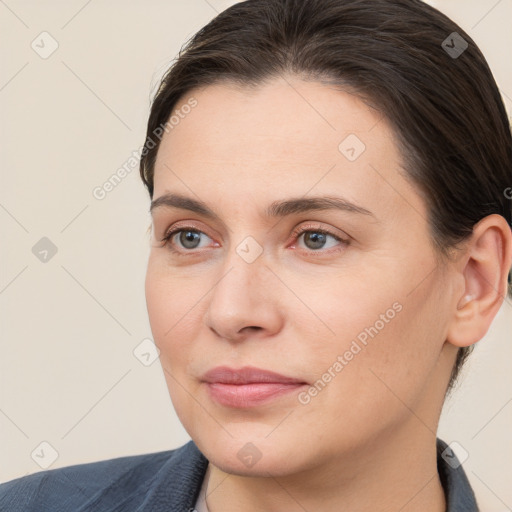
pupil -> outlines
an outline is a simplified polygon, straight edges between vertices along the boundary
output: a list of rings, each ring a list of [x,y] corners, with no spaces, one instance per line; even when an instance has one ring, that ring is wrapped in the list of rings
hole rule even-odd
[[[310,232],[305,234],[305,242],[308,247],[312,249],[316,249],[320,248],[324,245],[326,241],[326,237],[325,234],[316,232]]]
[[[199,242],[199,233],[191,231],[185,231],[180,234],[180,241],[184,247],[189,248],[196,248]]]

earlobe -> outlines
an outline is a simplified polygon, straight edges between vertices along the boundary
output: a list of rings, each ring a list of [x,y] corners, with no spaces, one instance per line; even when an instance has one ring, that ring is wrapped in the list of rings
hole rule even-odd
[[[512,237],[511,230],[505,219],[501,216],[494,214],[483,218],[474,228],[473,233],[464,250],[464,255],[458,260],[462,263],[459,271],[462,275],[464,283],[464,289],[462,295],[454,297],[455,306],[447,337],[448,342],[458,347],[470,346],[480,340],[487,332],[493,320],[506,296],[508,287],[508,276],[510,268],[512,255]]]

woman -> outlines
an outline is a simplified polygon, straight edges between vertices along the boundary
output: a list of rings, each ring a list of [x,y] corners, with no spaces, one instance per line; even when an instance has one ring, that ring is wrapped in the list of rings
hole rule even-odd
[[[456,455],[436,434],[442,404],[472,346],[484,336],[505,298],[512,259],[511,215],[512,139],[505,109],[486,61],[470,37],[446,17],[418,0],[252,0],[231,6],[196,34],[165,76],[153,101],[140,170],[151,199],[152,241],[146,283],[148,313],[173,404],[192,441],[177,450],[78,465],[35,474],[0,485],[0,506],[8,510],[153,511],[294,510],[465,511],[478,510],[474,495]]]

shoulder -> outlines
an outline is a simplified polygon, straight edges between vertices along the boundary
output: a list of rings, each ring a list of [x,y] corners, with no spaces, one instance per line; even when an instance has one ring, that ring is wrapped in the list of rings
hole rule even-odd
[[[462,465],[464,460],[460,461],[452,449],[451,445],[446,444],[444,441],[438,438],[437,441],[437,466],[439,475],[446,497],[447,512],[477,512],[479,510],[474,492],[466,475]]]
[[[12,480],[0,485],[0,510],[8,510],[12,512],[50,510],[54,512],[74,511],[135,510],[155,492],[160,492],[158,488],[166,481],[168,485],[174,483],[184,495],[193,494],[197,485],[193,477],[200,483],[207,464],[206,459],[191,441],[178,449],[139,455],[128,456],[43,471]],[[188,478],[183,479],[183,475],[188,473]]]

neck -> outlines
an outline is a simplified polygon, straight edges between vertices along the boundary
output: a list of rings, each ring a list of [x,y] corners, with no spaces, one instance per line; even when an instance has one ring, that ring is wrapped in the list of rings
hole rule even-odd
[[[366,443],[362,449],[343,455],[335,454],[329,462],[320,467],[312,467],[297,473],[274,476],[244,476],[229,474],[210,463],[205,477],[208,481],[206,494],[209,512],[232,510],[278,512],[284,510],[291,512],[308,510],[321,510],[325,512],[341,512],[357,510],[361,512],[374,512],[377,504],[381,512],[444,512],[446,507],[444,493],[437,470],[436,445],[435,434],[426,428],[418,429],[417,421],[413,426],[416,430],[414,437],[406,427],[400,435],[396,432],[388,434],[373,442]]]

